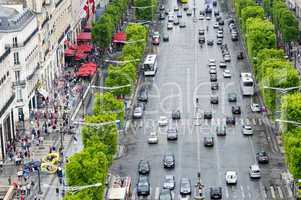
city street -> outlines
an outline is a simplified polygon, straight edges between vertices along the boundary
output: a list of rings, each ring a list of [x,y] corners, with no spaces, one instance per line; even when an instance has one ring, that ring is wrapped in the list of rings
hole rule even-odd
[[[165,42],[161,39],[160,45],[152,47],[158,56],[158,71],[155,77],[146,77],[143,83],[149,88],[149,97],[143,119],[133,121],[132,128],[125,136],[120,137],[126,148],[125,155],[113,163],[112,172],[125,176],[132,176],[133,199],[137,199],[135,189],[138,178],[138,161],[143,160],[149,160],[151,167],[150,177],[151,185],[151,194],[148,199],[158,199],[164,176],[170,174],[176,177],[175,200],[179,195],[179,183],[181,178],[186,177],[190,179],[193,187],[197,180],[197,173],[200,172],[202,180],[205,186],[205,197],[209,200],[209,188],[216,186],[223,188],[223,199],[240,200],[244,199],[255,200],[273,199],[273,194],[281,199],[285,192],[278,179],[284,167],[282,156],[272,144],[271,139],[266,127],[266,117],[260,113],[253,113],[250,108],[251,101],[259,102],[257,97],[243,97],[240,88],[240,72],[250,72],[246,60],[240,61],[236,58],[239,52],[243,50],[239,41],[232,42],[226,19],[227,14],[221,13],[225,20],[224,31],[224,44],[227,44],[231,54],[231,62],[227,64],[227,69],[231,70],[232,78],[223,78],[223,70],[217,66],[217,71],[219,90],[212,92],[208,64],[208,59],[215,59],[218,63],[223,59],[220,47],[216,43],[216,35],[217,29],[212,29],[216,18],[212,15],[211,20],[198,20],[195,24],[193,20],[194,16],[186,16],[186,12],[180,7],[183,17],[180,21],[185,21],[187,27],[183,28],[174,25],[172,30],[167,30],[167,19],[160,21],[160,33],[166,32],[169,36],[169,42]],[[271,160],[268,165],[260,165],[262,176],[260,180],[251,180],[248,173],[250,165],[256,163],[256,153],[261,150],[269,152]],[[236,126],[227,126],[227,136],[216,136],[216,127],[220,124],[225,124],[226,116],[232,116],[231,109],[232,104],[241,106],[242,115],[236,115]],[[167,127],[158,128],[158,120],[160,116],[167,116],[170,123],[179,129],[178,141],[167,141],[166,131]],[[175,169],[164,169],[162,160],[165,153],[173,153],[175,157]],[[238,175],[238,184],[233,186],[227,186],[225,180],[225,173],[230,170],[236,171]],[[215,45],[209,46],[205,43],[201,49],[198,42],[198,28],[204,28],[206,41],[213,38]],[[151,131],[159,131],[159,143],[152,145],[147,144],[147,138]],[[254,136],[243,136],[242,131],[242,124],[250,122],[254,131]],[[204,147],[203,138],[209,135],[214,136],[214,147]],[[171,120],[171,114],[173,110],[181,110],[181,119],[177,121]],[[196,17],[198,18],[200,10],[204,10],[204,1],[196,1]],[[229,92],[237,93],[237,103],[229,103],[227,98]],[[210,102],[210,97],[213,93],[219,96],[219,103],[213,106]],[[209,120],[203,119],[203,111],[212,111],[213,118]],[[173,9],[177,4],[176,0],[165,3],[165,8]],[[189,1],[189,8],[193,9],[193,1]],[[206,32],[206,25],[210,29]],[[196,98],[200,100],[196,105]],[[197,116],[202,116],[198,121]]]

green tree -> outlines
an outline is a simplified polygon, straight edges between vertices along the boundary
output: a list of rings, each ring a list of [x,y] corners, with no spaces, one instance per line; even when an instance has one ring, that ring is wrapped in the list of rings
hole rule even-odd
[[[301,123],[301,97],[300,93],[292,93],[294,94],[289,94],[282,97],[281,100],[281,118],[282,120],[293,121]],[[287,123],[283,123],[281,124],[284,130],[289,130],[289,131],[297,127],[295,124]]]
[[[135,84],[136,78],[136,67],[131,63],[129,63],[122,67],[109,67],[108,75],[105,81],[105,85],[108,87],[116,87],[126,85],[133,85],[130,87],[126,87],[118,89],[113,90],[112,93],[113,94],[116,96],[125,96],[130,94],[133,87],[131,87]]]
[[[152,21],[155,14],[156,14],[157,6],[157,0],[134,0],[134,6],[137,7],[142,7],[140,8],[136,8],[135,11],[135,15],[136,19],[143,20]],[[143,8],[144,7],[146,8]]]
[[[112,36],[112,32],[109,26],[105,24],[98,23],[94,23],[93,26],[92,31],[92,35],[93,43],[94,43],[100,48],[104,50],[111,44]]]
[[[301,139],[301,129],[299,128],[283,133],[282,136],[284,143],[285,153],[285,157],[288,168],[291,174],[292,173],[294,177],[294,178],[299,179],[301,178]]]
[[[268,108],[271,113],[274,114],[276,108],[280,103],[280,93],[274,90],[270,89],[264,89],[265,86],[272,87],[280,88],[284,88],[293,87],[299,85],[299,76],[298,71],[294,68],[293,68],[291,64],[285,61],[273,60],[268,60],[264,62],[263,62],[261,66],[261,70],[258,71],[257,76],[257,80],[259,80],[260,85],[262,89],[262,94],[265,104]]]
[[[272,23],[266,20],[263,20],[259,18],[248,18],[246,24],[246,41],[248,52],[249,57],[253,58],[256,57],[258,52],[263,49],[268,48],[275,48],[276,40],[275,34],[274,27]]]
[[[259,51],[256,58],[256,62],[254,66],[255,74],[259,73],[257,71],[258,69],[264,61],[269,60],[284,60],[285,54],[283,49],[277,49],[271,48],[273,49],[263,49]]]
[[[251,0],[235,0],[234,3],[235,9],[235,13],[240,17],[241,17],[241,13],[242,9],[243,9],[249,6],[256,6],[256,5],[255,1]]]
[[[107,92],[103,93],[105,94],[97,94],[95,97],[93,108],[93,111],[94,115],[102,115],[107,113],[109,114],[113,114],[115,113],[117,117],[117,119],[123,122],[124,118],[124,105],[123,101],[117,100],[111,93]]]
[[[79,196],[85,196],[84,200],[85,199],[90,199],[101,200],[103,199],[104,185],[108,171],[108,162],[104,153],[102,152],[98,152],[93,155],[86,150],[85,149],[80,152],[75,154],[69,158],[69,162],[66,164],[67,184],[70,186],[79,186],[92,185],[100,182],[103,186],[90,188],[81,191]]]
[[[247,19],[252,18],[257,18],[264,19],[264,11],[262,7],[258,6],[248,6],[244,8],[243,8],[241,12],[241,17],[240,19],[242,27],[243,32],[245,32],[246,27],[246,23]]]
[[[110,155],[112,156],[116,153],[117,147],[117,129],[115,121],[116,121],[116,114],[112,114],[106,113],[108,114],[97,114],[99,115],[86,116],[85,121],[87,123],[95,123],[95,124],[99,123],[112,122],[112,124],[107,124],[100,126],[84,126],[82,129],[82,135],[83,143],[85,147],[89,147],[90,144],[91,146],[91,141],[92,141],[106,145],[107,150],[105,152]]]

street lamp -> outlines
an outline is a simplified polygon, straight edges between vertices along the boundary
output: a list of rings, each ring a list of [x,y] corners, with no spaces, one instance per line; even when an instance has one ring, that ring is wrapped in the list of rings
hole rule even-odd
[[[293,124],[297,126],[297,127],[301,127],[301,122],[299,122],[287,120],[276,119],[275,121],[284,123]]]

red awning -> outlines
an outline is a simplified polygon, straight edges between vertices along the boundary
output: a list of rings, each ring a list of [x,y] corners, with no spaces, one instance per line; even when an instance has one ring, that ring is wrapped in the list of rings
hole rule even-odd
[[[92,45],[84,44],[78,46],[78,50],[84,52],[91,52],[92,48]]]
[[[77,51],[75,55],[75,60],[78,61],[82,59],[83,59],[87,58],[87,54],[83,53],[85,52]]]
[[[69,43],[69,48],[75,50],[79,49],[77,48],[79,47],[75,44]]]
[[[74,50],[70,48],[68,48],[64,53],[65,56],[67,57],[71,57],[75,55],[75,50]]]
[[[96,72],[96,64],[94,63],[86,63],[82,65],[77,73],[77,76],[84,77],[90,76],[95,74]]]
[[[113,42],[116,43],[124,43],[126,40],[126,34],[123,32],[117,32],[114,36],[113,38]]]
[[[77,40],[80,41],[90,41],[92,39],[91,34],[90,32],[82,32],[78,35]]]

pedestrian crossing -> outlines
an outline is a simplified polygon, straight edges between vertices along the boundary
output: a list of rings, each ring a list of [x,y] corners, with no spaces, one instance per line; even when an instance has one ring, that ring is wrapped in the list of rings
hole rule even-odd
[[[275,199],[280,200],[285,199],[283,188],[279,186],[264,186],[261,182],[259,183],[260,187],[260,192],[256,191],[249,186],[239,185],[240,184],[236,185],[229,186],[223,185],[222,190],[223,199],[236,200],[252,200],[256,199],[267,200],[271,200]],[[137,191],[135,187],[132,191],[132,195],[131,200],[159,200],[159,197],[161,188],[159,187],[151,187],[150,190],[150,195],[149,195],[145,197],[137,196]],[[192,192],[190,196],[183,196],[179,194],[179,189],[174,190],[171,192],[173,199],[172,197],[173,200],[194,199],[195,193],[194,187],[192,191]],[[209,188],[205,188],[205,195],[204,195],[206,199],[208,198],[209,200]]]
[[[206,126],[214,126],[224,124],[226,124],[226,117],[222,118],[220,118],[204,119],[195,117],[193,123],[193,124],[197,125]],[[236,118],[236,126],[237,124],[241,125],[248,124],[256,126],[260,126],[264,125],[264,121],[260,118]]]

